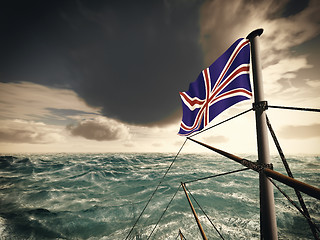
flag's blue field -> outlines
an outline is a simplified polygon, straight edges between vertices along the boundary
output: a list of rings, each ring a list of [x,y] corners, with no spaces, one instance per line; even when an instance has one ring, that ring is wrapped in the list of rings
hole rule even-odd
[[[0,239],[125,239],[138,216],[173,159],[174,154],[65,154],[35,155],[0,156]],[[225,239],[259,239],[259,197],[257,173],[250,171],[245,171],[229,175],[186,184],[188,188],[221,233]],[[130,239],[135,235],[141,234],[141,239],[147,239],[181,182],[243,168],[237,164],[214,154],[202,155],[193,155],[181,154],[178,158],[137,224]],[[184,194],[180,189],[150,239],[177,239],[179,228],[187,239],[202,239]],[[279,239],[313,239],[307,222],[276,189],[275,191],[276,210]],[[318,187],[320,180],[320,158],[316,156],[291,156],[288,161],[296,178]],[[319,227],[320,221],[320,202],[303,194],[311,215]],[[209,239],[219,239],[218,235],[195,203],[194,205]],[[275,170],[283,172],[279,158],[273,157]],[[281,184],[278,184],[295,200],[294,192]],[[254,156],[241,156],[254,160]]]

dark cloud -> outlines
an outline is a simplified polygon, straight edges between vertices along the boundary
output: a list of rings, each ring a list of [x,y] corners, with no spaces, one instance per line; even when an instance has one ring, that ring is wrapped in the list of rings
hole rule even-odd
[[[280,128],[279,134],[281,137],[289,139],[304,139],[316,137],[320,137],[320,124],[314,124],[310,125],[290,125],[286,126],[281,129]]]
[[[315,0],[306,1],[290,0],[272,0],[264,1],[258,0],[254,1],[246,0],[231,0],[227,1],[221,0],[205,1],[201,8],[200,20],[201,30],[201,42],[205,55],[205,65],[209,64],[221,54],[221,50],[225,49],[236,39],[240,37],[246,37],[248,33],[257,28],[262,28],[265,30],[261,38],[261,45],[262,67],[274,64],[282,57],[287,57],[293,53],[287,51],[292,47],[298,46],[302,43],[315,37],[319,34],[319,3]]]
[[[318,25],[310,23],[317,21],[316,7],[316,1],[281,0],[257,1],[234,0],[230,1],[219,0],[211,1],[196,0],[190,1],[178,0],[112,1],[94,0],[45,1],[37,0],[24,1],[23,0],[3,1],[0,5],[0,22],[1,28],[0,49],[1,53],[0,64],[0,82],[29,81],[49,86],[72,89],[91,106],[101,107],[103,115],[129,123],[148,125],[153,124],[162,125],[167,124],[180,118],[180,101],[178,92],[187,90],[190,82],[194,81],[202,69],[212,63],[238,37],[243,37],[257,27],[267,27],[264,37],[268,42],[267,46],[273,46],[263,61],[268,64],[275,63],[274,55],[278,57],[279,51],[300,44],[316,35]],[[290,21],[284,21],[289,15]]]
[[[82,121],[75,125],[68,125],[67,130],[74,136],[79,136],[90,140],[103,141],[108,141],[128,138],[129,134],[128,129],[124,125],[113,120],[107,119],[92,119],[90,120],[86,120]]]
[[[282,14],[283,17],[288,17],[296,14],[300,12],[305,9],[308,5],[309,4],[309,0],[302,1],[298,0],[289,0],[287,3],[285,8],[283,9]]]
[[[178,92],[187,89],[188,83],[194,80],[202,69],[202,53],[199,43],[198,13],[200,2],[175,0],[161,1],[59,1],[46,2],[34,1],[14,1],[10,3],[3,4],[1,12],[3,30],[2,37],[0,41],[2,56],[0,67],[1,81],[30,81],[50,86],[71,88],[90,105],[102,107],[103,115],[131,123],[144,124],[157,122],[173,115],[181,107]]]

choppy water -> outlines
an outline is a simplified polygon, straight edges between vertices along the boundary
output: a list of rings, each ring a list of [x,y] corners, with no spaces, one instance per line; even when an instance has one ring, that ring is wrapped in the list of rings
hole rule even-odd
[[[57,154],[0,156],[0,239],[125,239],[135,221],[174,157],[172,154]],[[187,185],[190,190],[217,227],[225,239],[259,239],[259,216],[258,181],[257,174],[251,171],[246,171],[234,174],[192,183]],[[206,155],[192,155],[182,154],[178,158],[134,230],[134,235],[141,235],[141,239],[147,239],[154,225],[158,220],[181,182],[242,168],[238,164],[214,154]],[[187,239],[201,239],[183,191],[180,189],[150,239],[177,239],[179,228]],[[276,189],[275,196],[279,239],[313,239],[306,221],[287,201]],[[295,156],[287,159],[296,178],[318,187],[320,180],[320,158],[316,156]],[[320,202],[303,194],[307,206],[313,219],[320,226]],[[195,204],[200,220],[209,239],[219,239],[218,235]],[[279,158],[273,158],[275,170],[283,172]],[[293,191],[284,186],[290,196],[296,201]],[[244,156],[253,160],[252,156]]]

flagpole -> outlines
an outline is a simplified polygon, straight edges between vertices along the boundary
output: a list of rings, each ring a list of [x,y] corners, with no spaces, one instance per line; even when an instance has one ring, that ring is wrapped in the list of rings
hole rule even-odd
[[[270,164],[271,162],[270,157],[267,128],[265,111],[267,107],[267,103],[264,99],[264,95],[263,86],[261,66],[259,55],[259,36],[263,33],[263,29],[257,29],[249,34],[246,38],[250,40],[251,51],[252,71],[253,75],[254,95],[254,105],[256,120],[257,141],[258,155],[258,162],[263,165]],[[260,227],[261,239],[273,240],[278,239],[277,234],[277,229],[275,212],[273,188],[272,183],[267,178],[265,174],[262,171],[259,175],[260,195]]]

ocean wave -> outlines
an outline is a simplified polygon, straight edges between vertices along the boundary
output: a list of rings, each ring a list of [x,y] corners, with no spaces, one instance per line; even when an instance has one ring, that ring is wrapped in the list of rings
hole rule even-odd
[[[165,179],[161,179],[174,158],[171,154],[37,154],[6,156],[0,156],[0,239],[12,238],[21,239],[124,239],[149,200],[149,204],[140,220],[137,224],[133,235],[141,235],[144,240],[148,236],[163,213],[181,182],[193,180],[242,168],[240,166],[221,157],[203,154],[180,154]],[[245,171],[240,173],[193,182],[187,184],[188,189],[220,230],[226,239],[259,239],[259,200],[258,175],[251,171]],[[180,228],[187,239],[201,239],[184,193],[180,188],[154,232],[153,239],[173,239],[177,237]],[[280,236],[284,239],[306,239],[312,236],[305,221],[280,193],[275,190],[275,198]],[[320,160],[318,156],[291,156],[288,160],[294,174],[297,178],[316,185],[320,180],[319,172]],[[306,195],[305,202],[315,223],[320,224],[320,203]],[[217,238],[217,234],[194,201],[194,206],[203,224],[209,238]],[[274,158],[275,168],[284,171],[279,158]],[[293,197],[295,193],[285,186],[280,186]],[[152,195],[160,180],[161,184],[151,200]],[[255,160],[255,155],[249,157]]]

